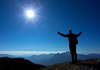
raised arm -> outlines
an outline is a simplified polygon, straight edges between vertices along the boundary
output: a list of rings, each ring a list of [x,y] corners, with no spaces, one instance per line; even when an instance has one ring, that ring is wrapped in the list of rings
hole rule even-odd
[[[80,34],[76,34],[77,37],[81,35],[82,32],[78,33]]]
[[[58,33],[58,34],[64,37],[68,37],[68,35],[63,34],[59,32]]]

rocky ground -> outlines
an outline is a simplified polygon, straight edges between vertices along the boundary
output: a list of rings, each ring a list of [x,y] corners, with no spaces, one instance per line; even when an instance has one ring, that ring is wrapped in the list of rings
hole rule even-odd
[[[77,64],[71,64],[71,62],[67,62],[59,64],[57,64],[49,66],[39,69],[40,70],[100,70],[100,59],[88,59],[86,60],[79,60]]]

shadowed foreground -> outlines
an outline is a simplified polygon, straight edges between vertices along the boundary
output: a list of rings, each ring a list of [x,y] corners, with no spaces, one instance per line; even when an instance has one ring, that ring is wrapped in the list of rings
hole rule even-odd
[[[57,64],[45,67],[41,69],[38,70],[93,70],[97,69],[95,70],[100,70],[100,61],[99,62],[99,63],[96,61],[100,60],[100,59],[100,58],[98,59],[91,59],[83,60],[79,60],[77,64],[71,64],[71,62],[67,62],[59,64]]]
[[[7,57],[3,57],[1,58],[0,59],[0,70],[37,70],[45,66],[42,65],[36,64],[35,64],[31,62],[28,60],[21,58],[11,58]]]
[[[21,58],[15,58],[4,57],[0,58],[0,70],[100,70],[100,58],[98,59],[91,59],[83,60],[79,60],[77,64],[71,64],[71,62],[66,62],[64,63],[51,65],[46,67],[42,65],[36,64],[33,63],[28,60]]]

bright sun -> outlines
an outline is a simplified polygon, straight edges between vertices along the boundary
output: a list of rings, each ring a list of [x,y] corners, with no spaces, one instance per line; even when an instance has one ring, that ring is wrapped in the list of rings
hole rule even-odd
[[[29,18],[33,18],[35,16],[34,11],[30,10],[27,11],[27,15]]]

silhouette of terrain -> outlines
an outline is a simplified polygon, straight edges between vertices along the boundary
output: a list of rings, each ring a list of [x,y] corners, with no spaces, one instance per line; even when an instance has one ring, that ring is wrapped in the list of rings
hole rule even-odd
[[[5,57],[16,58],[15,56],[7,54],[0,54],[0,57]]]
[[[100,54],[93,54],[85,55],[79,54],[78,58],[82,59],[80,60],[78,60],[78,64],[70,64],[72,63],[66,60],[71,60],[70,54],[69,52],[65,52],[65,53],[50,54],[46,55],[48,54],[36,55],[31,56],[32,58],[30,59],[35,58],[35,61],[37,57],[38,64],[35,64],[26,59],[20,58],[14,58],[4,57],[0,57],[0,70],[74,70],[72,69],[79,70],[86,70],[86,68],[93,70],[94,69],[90,69],[94,67],[95,68],[99,68],[99,69],[96,70],[100,70],[100,65],[100,64],[98,65],[97,66],[97,61],[100,60]],[[46,57],[49,59],[45,60],[47,59],[45,58],[43,62],[45,63],[43,64],[49,65],[51,66],[46,66],[48,67],[42,65],[38,65],[40,64],[39,61],[42,61],[44,57]],[[92,59],[88,59],[88,58],[92,58]],[[93,59],[94,57],[96,59]]]
[[[20,56],[21,58],[28,59],[30,61],[36,64],[40,64],[40,65],[49,66],[49,65],[57,64],[57,63],[64,63],[64,62],[68,62],[71,61],[71,55],[70,55],[70,52],[57,53],[57,54],[41,54],[41,55],[32,55],[32,56],[28,56],[28,57],[22,57]],[[100,54],[88,54],[88,55],[78,54],[77,58],[78,57],[78,60],[90,59],[90,58],[100,58]],[[7,56],[7,54],[5,54],[4,55],[2,54],[3,57],[5,57],[5,55],[6,55],[6,57],[8,57],[11,56],[12,59],[12,56],[10,55]],[[13,57],[14,57],[14,56]]]
[[[100,58],[96,59],[90,59],[82,60],[78,60],[78,63],[76,64],[71,64],[71,62],[63,62],[65,63],[51,65],[40,69],[38,70],[100,70]],[[98,61],[99,59],[99,63]]]
[[[55,54],[43,54],[39,55],[33,55],[30,57],[26,57],[25,59],[31,60],[29,61],[36,63],[37,64],[46,65],[44,66],[50,65],[48,63],[48,59],[52,58]]]
[[[35,64],[31,62],[28,60],[21,58],[11,58],[7,57],[3,57],[1,58],[0,59],[0,70],[37,70],[45,66],[42,65],[36,64]]]
[[[36,63],[37,64],[41,64],[47,66],[59,63],[62,63],[71,61],[71,57],[70,52],[66,52],[62,53],[52,54],[45,55],[47,54],[41,55],[34,55],[30,57],[24,58],[30,60],[32,62]],[[79,61],[80,60],[81,60],[93,58],[100,58],[100,54],[91,54],[87,55],[79,54],[77,56]]]

